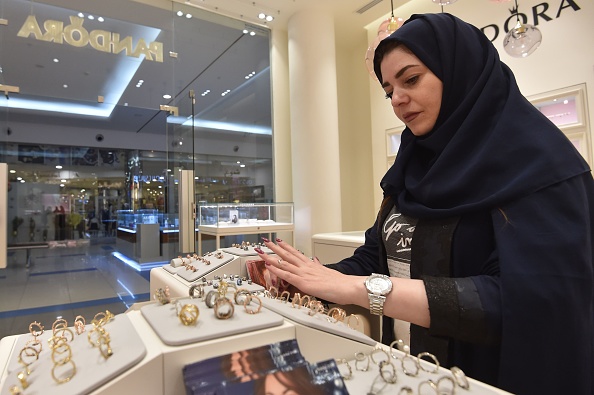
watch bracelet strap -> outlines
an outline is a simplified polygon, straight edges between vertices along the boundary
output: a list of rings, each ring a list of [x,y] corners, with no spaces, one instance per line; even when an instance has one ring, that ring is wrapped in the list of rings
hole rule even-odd
[[[376,315],[383,315],[383,308],[386,297],[384,296],[369,294],[370,312],[371,314]]]

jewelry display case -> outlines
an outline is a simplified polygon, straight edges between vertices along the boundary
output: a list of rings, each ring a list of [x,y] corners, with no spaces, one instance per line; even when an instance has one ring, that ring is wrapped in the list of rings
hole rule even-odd
[[[198,238],[199,254],[201,254],[202,246],[202,234],[215,236],[216,242],[215,249],[220,249],[220,237],[235,235],[254,234],[267,234],[270,239],[272,233],[287,231],[294,233],[294,203],[280,203],[208,203],[198,205],[198,211],[197,226],[199,230]]]

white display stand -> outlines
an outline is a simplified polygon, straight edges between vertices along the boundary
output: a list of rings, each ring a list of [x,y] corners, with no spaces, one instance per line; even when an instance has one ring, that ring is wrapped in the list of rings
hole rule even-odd
[[[201,256],[202,252],[202,234],[214,236],[216,241],[215,246],[216,250],[220,249],[220,237],[223,236],[239,235],[268,233],[268,238],[271,239],[271,234],[279,232],[291,232],[292,238],[291,244],[294,244],[294,224],[290,223],[272,222],[271,223],[264,222],[251,225],[241,223],[226,225],[199,225],[198,239],[199,253]]]
[[[248,276],[246,265],[246,261],[251,260],[258,260],[260,259],[258,255],[253,246],[248,246],[247,250],[237,247],[232,247],[224,248],[221,250],[232,255],[239,257],[240,261],[240,274],[243,278]],[[264,246],[258,247],[264,252],[269,255],[275,255],[272,250]]]
[[[356,248],[357,248],[365,243],[364,231],[356,231],[352,232],[347,232],[325,233],[316,234],[312,236],[312,246],[313,256],[317,257],[322,264],[335,263],[345,258],[352,256]]]
[[[141,313],[157,334],[163,343],[172,346],[176,346],[236,335],[239,334],[282,325],[284,321],[283,317],[269,310],[262,308],[258,314],[248,314],[242,306],[235,305],[232,297],[228,298],[234,306],[234,313],[231,318],[223,320],[216,318],[213,308],[208,308],[202,299],[192,299],[188,298],[177,300],[182,304],[194,304],[200,310],[196,325],[184,326],[177,316],[175,307],[172,303],[164,305],[154,303],[140,308]]]
[[[69,382],[58,384],[52,377],[51,372],[54,365],[47,340],[53,335],[51,329],[47,330],[37,338],[42,342],[42,350],[38,359],[29,366],[31,373],[27,378],[29,385],[25,393],[29,395],[36,394],[86,394],[108,383],[137,364],[147,356],[147,348],[127,315],[119,315],[105,325],[105,330],[109,333],[111,341],[110,346],[114,354],[108,359],[103,358],[98,348],[92,347],[88,341],[87,334],[93,325],[86,325],[86,331],[79,335],[74,334],[73,340],[68,343],[72,353],[71,360],[75,363],[76,373]],[[8,361],[6,369],[6,380],[3,380],[1,394],[9,394],[9,388],[15,385],[20,386],[20,382],[17,377],[18,372],[23,371],[25,366],[19,364],[18,359],[21,350],[29,340],[34,339],[31,334],[15,335],[12,347],[12,357]],[[67,363],[62,370],[69,371],[71,366]]]

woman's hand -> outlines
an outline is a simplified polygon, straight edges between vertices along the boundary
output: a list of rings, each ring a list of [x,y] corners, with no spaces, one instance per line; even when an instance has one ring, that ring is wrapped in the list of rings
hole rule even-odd
[[[277,238],[277,245],[264,238],[265,246],[274,252],[277,256],[272,256],[265,253],[260,249],[256,249],[261,259],[265,261],[269,272],[271,283],[284,281],[295,287],[300,293],[316,297],[331,302],[343,304],[357,304],[361,303],[358,297],[367,295],[364,289],[364,278],[357,276],[348,276],[322,265],[316,258],[312,260],[290,245]]]

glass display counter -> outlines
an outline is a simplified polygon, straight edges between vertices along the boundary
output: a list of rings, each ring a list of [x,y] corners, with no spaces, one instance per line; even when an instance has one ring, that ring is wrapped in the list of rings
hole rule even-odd
[[[177,214],[168,214],[160,212],[155,209],[141,209],[139,210],[119,210],[116,212],[117,220],[117,235],[116,244],[119,252],[133,259],[139,263],[150,263],[174,256],[178,255],[179,225]]]
[[[207,203],[198,205],[198,237],[199,253],[202,254],[202,234],[215,236],[216,242],[216,250],[220,249],[220,237],[225,236],[249,234],[267,234],[270,239],[272,233],[285,231],[294,232],[294,203]]]

